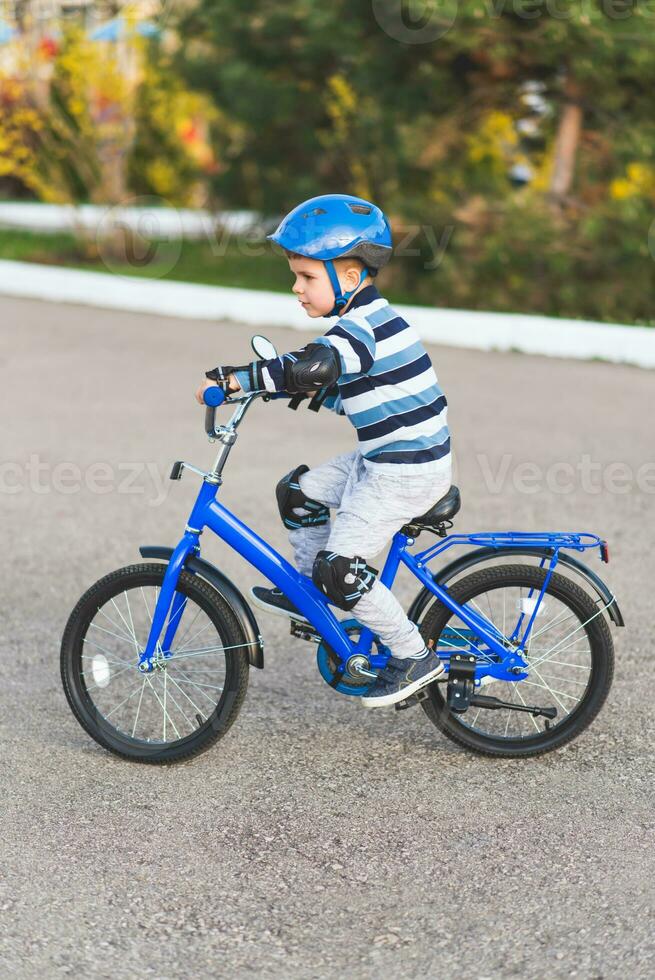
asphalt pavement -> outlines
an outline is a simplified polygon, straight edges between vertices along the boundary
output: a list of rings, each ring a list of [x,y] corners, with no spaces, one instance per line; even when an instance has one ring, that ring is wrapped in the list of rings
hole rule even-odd
[[[172,461],[182,458],[206,468],[214,459],[193,394],[208,367],[250,360],[249,330],[236,324],[181,320],[0,298],[0,356],[4,423],[0,477],[3,550],[0,715],[2,782],[0,852],[0,972],[4,977],[183,978],[193,977],[358,978],[652,977],[655,973],[654,934],[653,774],[651,690],[655,471],[652,430],[654,373],[621,366],[433,347],[429,349],[449,401],[457,479],[464,499],[456,530],[590,530],[608,538],[612,561],[588,560],[617,593],[627,626],[614,633],[617,673],[608,702],[590,729],[565,749],[530,761],[496,760],[469,755],[440,736],[421,711],[365,711],[355,700],[336,695],[318,676],[311,645],[289,638],[284,621],[257,613],[266,644],[266,670],[252,672],[244,708],[228,735],[204,756],[178,767],[146,767],[119,760],[91,741],[68,710],[59,679],[59,645],[68,614],[85,588],[111,569],[139,561],[139,544],[174,544],[182,533],[199,481],[188,472],[178,484],[167,480]],[[354,434],[344,418],[262,402],[251,407],[226,471],[221,500],[288,555],[273,495],[277,479],[301,461],[311,465],[354,447]],[[203,541],[203,551],[245,590],[259,577],[217,539]],[[280,350],[297,348],[301,334],[278,329],[266,331]],[[397,592],[407,602],[416,590],[404,571]]]

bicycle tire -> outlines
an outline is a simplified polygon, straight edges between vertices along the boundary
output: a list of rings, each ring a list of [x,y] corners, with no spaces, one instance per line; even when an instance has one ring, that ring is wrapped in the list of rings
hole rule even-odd
[[[84,643],[95,614],[112,598],[129,589],[152,586],[161,587],[167,566],[159,562],[126,566],[110,573],[99,580],[84,593],[71,613],[64,631],[61,648],[61,674],[64,691],[72,712],[82,727],[97,743],[117,756],[141,763],[158,764],[174,762],[194,757],[207,750],[223,737],[236,719],[247,691],[249,668],[247,653],[247,640],[229,603],[206,581],[183,570],[180,574],[177,589],[204,611],[225,644],[225,681],[220,699],[211,715],[190,735],[173,741],[148,744],[131,738],[102,717],[90,696],[83,666]]]
[[[450,740],[473,752],[491,756],[516,758],[540,755],[561,747],[580,735],[592,722],[602,708],[611,686],[614,667],[614,651],[611,633],[605,617],[587,593],[579,586],[560,574],[553,572],[545,595],[553,596],[570,608],[583,625],[589,641],[591,666],[587,687],[577,706],[563,722],[530,737],[508,738],[475,732],[466,724],[466,715],[456,714],[448,708],[442,685],[435,683],[427,687],[428,698],[421,703],[429,720]],[[473,573],[455,583],[449,591],[453,598],[461,605],[494,588],[523,586],[528,589],[541,589],[547,570],[538,567],[518,564],[487,568]],[[453,616],[450,610],[437,600],[427,610],[418,628],[426,642],[432,641],[437,649],[439,637]]]

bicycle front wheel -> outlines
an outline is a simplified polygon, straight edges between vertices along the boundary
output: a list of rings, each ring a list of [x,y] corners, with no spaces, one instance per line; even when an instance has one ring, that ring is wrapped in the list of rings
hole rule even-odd
[[[599,712],[611,687],[614,666],[613,641],[603,610],[577,584],[554,572],[537,611],[524,654],[527,678],[508,681],[484,677],[477,693],[506,703],[510,707],[499,709],[473,705],[462,714],[451,712],[445,700],[445,684],[434,683],[427,688],[428,698],[421,703],[430,720],[450,739],[475,752],[497,756],[515,757],[541,754],[566,744],[588,727]],[[459,605],[466,605],[492,623],[499,637],[511,637],[521,616],[525,626],[547,575],[544,568],[518,564],[492,567],[475,572],[453,585],[449,592]],[[475,654],[479,665],[495,658],[459,617],[436,600],[425,613],[419,627],[423,636],[441,655],[462,647]],[[555,709],[555,720],[524,710],[533,706]]]
[[[143,673],[137,668],[139,656],[145,647],[166,567],[155,563],[128,566],[103,577],[82,596],[69,618],[63,637],[61,652],[61,674],[65,693],[75,717],[93,739],[111,752],[128,759],[148,763],[165,763],[195,756],[215,743],[234,722],[247,691],[248,673],[247,642],[231,606],[210,584],[182,570],[176,589],[184,598],[170,657],[157,652],[154,671]]]

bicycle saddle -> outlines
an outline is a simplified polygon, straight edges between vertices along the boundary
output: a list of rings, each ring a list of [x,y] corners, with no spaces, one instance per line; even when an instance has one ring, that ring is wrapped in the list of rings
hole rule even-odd
[[[413,526],[424,528],[429,528],[437,526],[448,520],[450,520],[457,514],[461,507],[461,497],[459,489],[455,486],[451,486],[447,493],[439,500],[426,512],[422,515],[414,518],[410,523]]]

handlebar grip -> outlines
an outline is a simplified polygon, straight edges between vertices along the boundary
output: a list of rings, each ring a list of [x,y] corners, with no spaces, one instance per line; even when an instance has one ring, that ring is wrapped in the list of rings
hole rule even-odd
[[[225,393],[220,386],[206,388],[202,396],[206,406],[205,421],[205,428],[206,434],[212,438],[215,438],[215,410],[224,402],[226,397]]]
[[[218,386],[206,388],[203,394],[203,400],[207,406],[216,407],[220,406],[225,401],[226,395],[222,388]]]

